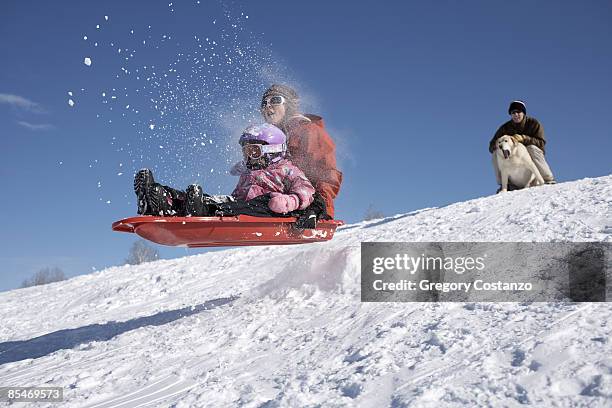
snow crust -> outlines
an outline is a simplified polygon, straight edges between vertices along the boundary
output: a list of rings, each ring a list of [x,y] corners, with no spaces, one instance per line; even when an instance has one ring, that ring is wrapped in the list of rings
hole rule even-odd
[[[114,267],[45,286],[0,293],[0,383],[4,386],[64,386],[65,407],[212,406],[276,407],[319,406],[405,407],[508,406],[608,407],[612,405],[612,380],[611,305],[606,303],[360,303],[360,241],[612,241],[612,175],[491,196],[342,227],[331,242],[298,246],[238,248],[132,266]]]

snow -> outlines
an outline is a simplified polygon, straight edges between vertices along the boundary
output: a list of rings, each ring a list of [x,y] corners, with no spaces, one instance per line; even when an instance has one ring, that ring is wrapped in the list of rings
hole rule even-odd
[[[75,103],[74,102],[72,99],[69,99],[68,102],[69,106],[72,107],[73,107]]]
[[[609,407],[612,399],[612,373],[611,304],[603,303],[360,303],[360,243],[364,241],[611,241],[612,175],[490,196],[341,227],[332,241],[310,245],[236,248],[132,266],[116,266],[53,284],[0,293],[0,384],[6,386],[43,385],[64,387],[65,407],[210,406],[278,407],[317,406],[403,407],[511,406]]]
[[[158,174],[165,174],[164,181],[169,184],[182,184],[185,178],[194,177],[202,162],[213,162],[224,168],[231,166],[236,160],[237,149],[209,149],[205,144],[192,142],[202,131],[214,132],[215,144],[237,139],[241,129],[235,123],[254,123],[261,120],[258,97],[256,90],[269,86],[269,76],[300,88],[287,68],[278,62],[268,47],[263,45],[261,34],[252,32],[243,13],[232,14],[228,11],[219,16],[206,18],[206,28],[199,23],[180,28],[188,30],[187,37],[180,39],[171,18],[154,25],[141,22],[124,26],[119,37],[104,28],[110,21],[103,11],[91,28],[98,24],[99,28],[93,32],[79,32],[79,38],[87,37],[88,50],[84,51],[91,60],[104,57],[104,65],[97,62],[95,76],[85,78],[91,82],[104,78],[107,86],[116,86],[120,93],[108,92],[108,97],[98,97],[104,89],[94,84],[88,87],[88,93],[94,96],[100,110],[95,115],[104,123],[129,123],[134,131],[121,136],[112,146],[118,153],[126,154],[133,160],[156,162],[155,169]],[[164,132],[150,132],[149,123],[153,123]],[[188,82],[202,83],[206,86],[184,86]],[[221,185],[216,175],[210,185]],[[176,156],[182,158],[182,165],[176,166]],[[132,108],[120,109],[114,102],[121,102],[121,108],[128,105]],[[165,146],[163,153],[157,148],[159,144]],[[173,4],[165,12],[176,10]],[[184,170],[196,169],[191,175]],[[197,7],[194,1],[186,6]]]
[[[85,57],[84,60],[84,64],[88,66],[91,66],[92,62],[91,58],[87,57]]]

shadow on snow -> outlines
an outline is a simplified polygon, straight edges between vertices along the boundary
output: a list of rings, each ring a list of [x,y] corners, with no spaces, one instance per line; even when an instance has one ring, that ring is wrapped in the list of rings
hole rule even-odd
[[[78,328],[61,330],[27,340],[0,343],[0,365],[27,359],[33,359],[45,356],[62,349],[71,349],[79,345],[95,341],[106,341],[124,333],[147,326],[160,326],[194,314],[219,307],[232,302],[238,298],[236,295],[231,297],[214,299],[197,305],[175,310],[161,312],[154,315],[136,318],[125,322],[112,321],[102,324],[94,324]]]
[[[387,217],[379,221],[375,222],[374,222],[363,227],[363,229],[376,227],[384,224],[398,220],[416,215],[419,212],[412,212],[414,213],[410,213],[397,216]]]

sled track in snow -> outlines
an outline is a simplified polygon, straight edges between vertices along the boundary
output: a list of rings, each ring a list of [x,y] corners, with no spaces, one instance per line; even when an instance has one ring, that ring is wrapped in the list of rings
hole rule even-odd
[[[206,383],[209,377],[209,373],[201,380],[197,381],[184,378],[174,373],[172,373],[154,381],[126,394],[109,398],[109,399],[84,406],[88,408],[135,408],[142,407],[170,398],[188,391],[193,388]],[[184,368],[189,372],[207,364],[214,358],[209,358]]]
[[[83,358],[76,362],[70,361],[58,364],[51,361],[43,362],[39,364],[35,364],[31,366],[19,368],[14,371],[8,371],[0,374],[0,384],[5,384],[8,386],[22,386],[32,374],[39,376],[47,373],[56,372],[61,369],[68,368],[76,369],[79,368],[85,368],[93,362],[102,360],[102,357],[110,353],[114,353],[130,346],[126,345],[110,350],[108,350]]]
[[[185,392],[200,384],[194,381],[186,380],[172,374],[145,386],[133,392],[98,403],[92,405],[88,405],[87,408],[136,408],[145,406],[171,397]]]

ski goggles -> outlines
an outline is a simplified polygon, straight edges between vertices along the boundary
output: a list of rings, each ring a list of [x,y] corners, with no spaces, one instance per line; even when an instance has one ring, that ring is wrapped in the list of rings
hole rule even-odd
[[[243,154],[245,158],[256,159],[262,158],[264,154],[273,153],[280,153],[285,152],[286,148],[285,144],[277,145],[272,145],[250,144],[245,144],[242,148]]]
[[[286,98],[280,95],[275,95],[269,97],[262,100],[261,107],[264,108],[269,105],[272,106],[277,106],[282,104],[286,102]]]

